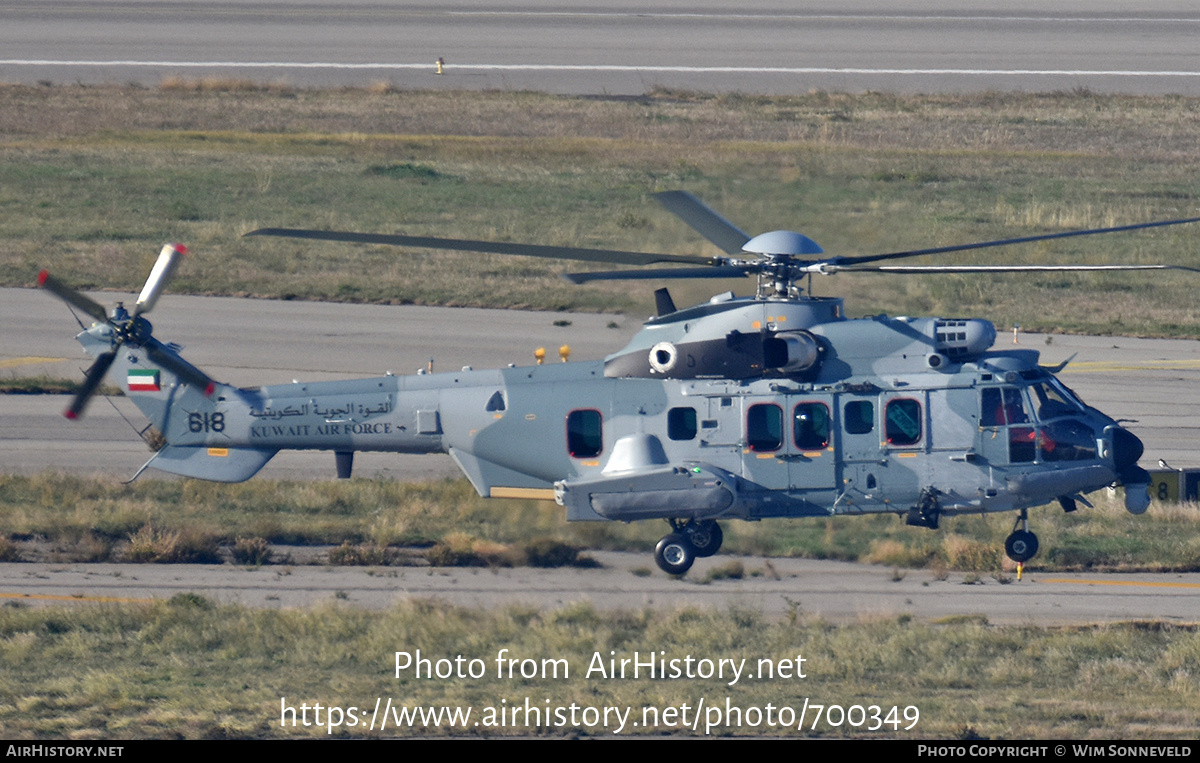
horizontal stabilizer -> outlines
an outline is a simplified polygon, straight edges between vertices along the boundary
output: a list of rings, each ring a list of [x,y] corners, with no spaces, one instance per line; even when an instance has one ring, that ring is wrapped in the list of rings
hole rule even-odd
[[[253,477],[278,451],[249,448],[223,448],[199,446],[180,446],[168,445],[161,450],[149,465],[155,469],[178,475],[220,482],[241,482]]]

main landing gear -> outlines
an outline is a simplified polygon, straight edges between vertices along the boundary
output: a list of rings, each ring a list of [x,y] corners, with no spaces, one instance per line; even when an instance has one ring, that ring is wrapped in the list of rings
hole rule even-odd
[[[723,543],[723,533],[719,524],[714,520],[689,520],[667,519],[673,531],[658,542],[655,551],[655,559],[660,569],[672,575],[683,575],[689,570],[696,558],[708,557],[717,553]]]

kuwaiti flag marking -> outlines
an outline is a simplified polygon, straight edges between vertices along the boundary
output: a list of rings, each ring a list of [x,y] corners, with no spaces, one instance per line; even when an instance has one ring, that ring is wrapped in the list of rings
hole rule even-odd
[[[127,376],[127,387],[130,392],[139,391],[160,391],[160,382],[159,371],[154,369],[129,369]]]

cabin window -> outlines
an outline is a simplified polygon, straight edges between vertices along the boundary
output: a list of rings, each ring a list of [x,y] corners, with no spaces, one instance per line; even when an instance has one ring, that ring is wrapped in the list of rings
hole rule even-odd
[[[505,411],[506,407],[503,395],[500,391],[496,391],[489,399],[485,407],[486,412],[501,412]]]
[[[757,404],[750,407],[747,413],[747,446],[751,451],[768,452],[780,449],[783,443],[783,411],[778,405],[770,404]]]
[[[1026,426],[1030,421],[1026,409],[1024,396],[1019,388],[1011,387],[988,387],[981,390],[980,426],[987,427],[1001,427],[1008,426],[1009,456],[1009,463],[1032,463],[1036,458],[1038,435],[1034,427]]]
[[[670,440],[684,441],[694,439],[698,433],[697,418],[697,411],[691,407],[675,407],[668,410],[668,436]]]
[[[872,401],[866,400],[856,400],[845,403],[844,412],[844,421],[845,429],[848,434],[868,434],[874,430],[874,405]]]
[[[982,389],[981,400],[981,425],[986,427],[1028,423],[1030,419],[1027,413],[1023,395],[1020,389],[1013,387],[991,387]]]
[[[1000,388],[991,387],[981,389],[981,411],[980,424],[984,427],[1001,426],[1004,419]]]
[[[828,407],[818,402],[807,402],[796,405],[793,418],[793,436],[796,447],[802,450],[816,450],[828,447],[830,440],[830,415]]]
[[[602,450],[602,417],[599,411],[592,409],[583,409],[570,412],[567,418],[567,448],[571,456],[578,458],[589,458],[599,455]]]
[[[887,444],[901,446],[914,445],[920,441],[922,434],[922,426],[921,407],[918,401],[910,399],[893,399],[888,402],[885,411],[886,433]]]

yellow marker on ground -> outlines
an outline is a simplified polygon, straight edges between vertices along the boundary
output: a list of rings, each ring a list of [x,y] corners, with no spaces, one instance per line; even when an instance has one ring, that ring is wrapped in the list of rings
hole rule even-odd
[[[42,357],[30,356],[28,357],[20,357],[0,361],[0,368],[14,368],[26,365],[34,365],[38,364],[62,362],[68,360],[67,358],[51,357]]]

